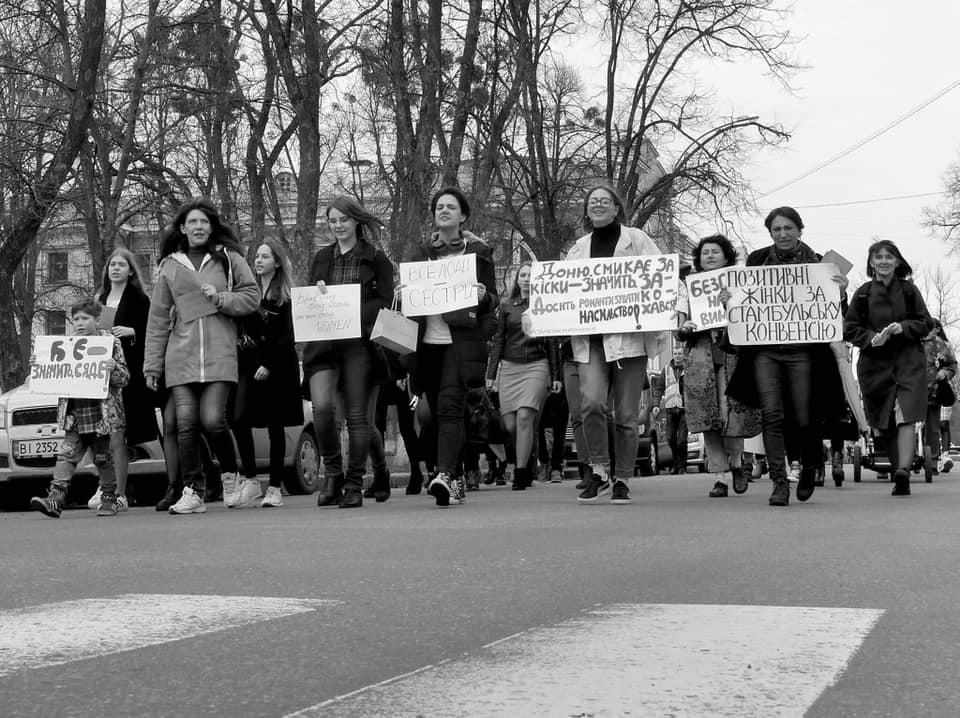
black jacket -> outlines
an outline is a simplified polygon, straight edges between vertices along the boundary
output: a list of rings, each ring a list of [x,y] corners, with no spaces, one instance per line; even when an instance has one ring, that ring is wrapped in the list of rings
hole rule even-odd
[[[552,339],[529,337],[524,333],[521,320],[522,314],[529,306],[529,302],[521,299],[509,299],[500,304],[500,310],[493,337],[487,372],[487,378],[495,379],[501,359],[524,364],[547,359],[549,364],[551,381],[560,381],[560,360],[556,342]]]

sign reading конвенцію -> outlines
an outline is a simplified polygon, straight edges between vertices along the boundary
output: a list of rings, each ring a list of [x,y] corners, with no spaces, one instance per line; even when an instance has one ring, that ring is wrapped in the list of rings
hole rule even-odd
[[[677,299],[679,262],[677,254],[534,262],[531,267],[530,304],[526,315],[531,336],[563,336],[668,330],[676,328],[675,308]]]
[[[37,393],[72,398],[103,399],[107,396],[111,371],[106,362],[113,359],[114,336],[75,335],[71,336],[37,336],[32,344],[35,363],[31,366],[30,379],[30,390]]]
[[[361,334],[361,284],[356,284],[326,285],[326,292],[321,292],[317,286],[291,287],[291,307],[295,342],[300,342],[359,338]]]
[[[407,317],[436,315],[455,310],[478,306],[476,264],[476,254],[470,253],[435,260],[408,262],[401,262],[399,266],[400,276],[402,313]]]
[[[733,345],[757,345],[811,343],[825,343],[843,340],[843,316],[840,303],[840,287],[832,278],[839,273],[835,265],[827,263],[728,268],[726,281],[731,297],[727,305],[728,335]]]

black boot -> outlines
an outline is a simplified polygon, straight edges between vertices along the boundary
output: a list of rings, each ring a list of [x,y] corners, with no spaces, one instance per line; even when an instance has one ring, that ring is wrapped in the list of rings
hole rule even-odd
[[[796,490],[796,497],[798,501],[805,502],[813,495],[816,484],[816,479],[818,471],[817,467],[802,467]]]
[[[318,494],[317,507],[334,506],[338,506],[341,502],[345,478],[341,475],[334,477],[326,478],[324,486]]]
[[[839,451],[834,451],[832,454],[832,477],[836,487],[841,486],[844,480],[843,459],[843,453]]]
[[[900,469],[895,472],[893,478],[894,486],[891,496],[908,496],[911,494],[910,481],[910,472],[905,469]]]
[[[384,469],[382,473],[375,473],[374,480],[372,485],[373,491],[373,497],[377,503],[385,502],[389,499],[391,494],[390,477],[390,473],[388,469]]]
[[[586,489],[589,484],[592,473],[590,465],[582,462],[578,463],[578,469],[580,480],[575,487],[576,489],[581,491]]]
[[[789,506],[790,489],[789,482],[786,478],[774,481],[774,486],[773,491],[769,499],[769,506]]]
[[[512,490],[516,491],[520,491],[524,490],[531,485],[530,469],[525,467],[517,467],[514,472],[514,478],[512,484]]]
[[[412,462],[409,479],[405,491],[406,495],[419,495],[421,492],[423,484],[423,476],[418,462]]]
[[[155,510],[159,512],[166,512],[179,499],[182,492],[182,482],[179,478],[173,482],[168,484],[165,494],[155,506]]]

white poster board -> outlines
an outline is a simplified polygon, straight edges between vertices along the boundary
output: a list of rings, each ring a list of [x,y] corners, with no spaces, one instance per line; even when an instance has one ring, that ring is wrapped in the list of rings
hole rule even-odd
[[[720,293],[727,285],[728,266],[720,269],[691,274],[686,279],[689,308],[689,320],[695,323],[698,331],[727,326],[727,312],[720,298]]]
[[[679,283],[679,257],[675,254],[536,262],[531,265],[530,308],[527,314],[529,331],[532,336],[564,336],[669,330],[677,328],[675,314]]]
[[[317,286],[295,287],[291,288],[291,306],[295,341],[300,342],[361,338],[361,284],[345,284],[343,285],[328,285],[324,294]]]
[[[843,316],[840,304],[840,287],[832,278],[839,273],[837,267],[830,263],[728,268],[728,286],[731,296],[728,306],[728,332],[731,343],[735,345],[765,345],[811,343],[826,343],[843,340]]]
[[[52,336],[43,335],[35,338],[33,348],[35,363],[31,366],[30,379],[30,390],[36,393],[70,398],[103,399],[107,396],[111,371],[106,364],[113,359],[114,336],[93,335]]]
[[[476,255],[471,253],[429,261],[401,262],[399,268],[402,287],[401,294],[402,313],[407,317],[436,315],[455,310],[478,306],[478,299],[476,265]]]

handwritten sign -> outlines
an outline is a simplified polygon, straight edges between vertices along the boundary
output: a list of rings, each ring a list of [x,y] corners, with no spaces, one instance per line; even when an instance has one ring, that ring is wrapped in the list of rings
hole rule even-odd
[[[430,261],[406,262],[400,263],[400,281],[403,286],[401,292],[402,311],[405,316],[424,316],[441,314],[450,311],[477,306],[478,300],[476,269],[476,255],[472,253]]]
[[[299,342],[361,338],[361,284],[345,284],[343,285],[328,285],[324,294],[315,286],[297,287],[291,288],[291,306],[295,341]]]
[[[675,313],[678,291],[678,255],[672,254],[571,260],[533,263],[531,269],[530,309],[527,314],[530,336],[563,336],[668,330],[676,327]]]
[[[729,337],[733,345],[758,345],[812,343],[826,343],[841,340],[843,335],[839,285],[831,278],[839,272],[833,264],[799,264],[756,267],[728,267],[727,282],[731,297],[727,311]]]
[[[31,367],[30,380],[31,391],[41,394],[73,398],[100,399],[107,398],[111,368],[108,363],[113,359],[114,336],[75,335],[71,336],[37,336],[34,341],[33,350],[35,362]]]
[[[697,331],[727,326],[727,312],[720,298],[720,293],[727,285],[728,267],[692,274],[687,277],[686,281],[689,304],[689,319],[697,325]]]

